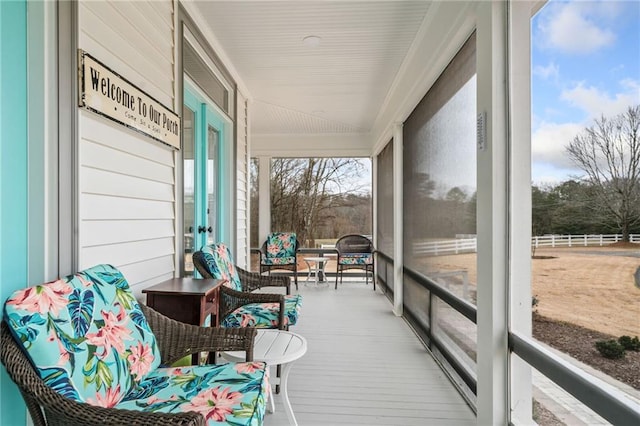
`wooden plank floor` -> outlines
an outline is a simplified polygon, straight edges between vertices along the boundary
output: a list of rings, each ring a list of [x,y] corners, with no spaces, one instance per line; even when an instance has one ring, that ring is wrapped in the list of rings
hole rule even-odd
[[[392,314],[390,301],[379,291],[375,292],[361,280],[345,282],[334,291],[332,280],[329,286],[316,287],[312,284],[306,285],[301,280],[299,293],[304,295],[300,321],[290,330],[306,337],[308,345],[307,354],[293,365],[289,378],[289,395],[299,426],[366,425],[475,425],[477,418],[405,322]],[[275,395],[276,411],[265,415],[265,426],[289,425],[279,395]]]

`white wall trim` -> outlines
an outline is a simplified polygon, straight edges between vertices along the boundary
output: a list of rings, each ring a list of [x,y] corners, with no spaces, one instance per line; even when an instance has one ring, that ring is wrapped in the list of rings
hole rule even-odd
[[[369,134],[323,134],[301,135],[284,134],[280,135],[253,135],[251,156],[292,157],[371,157],[371,148]]]

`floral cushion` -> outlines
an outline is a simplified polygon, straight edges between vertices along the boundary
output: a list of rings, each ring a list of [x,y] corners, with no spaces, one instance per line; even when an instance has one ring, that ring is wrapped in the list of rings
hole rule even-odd
[[[296,257],[272,257],[268,258],[263,258],[262,260],[262,264],[265,265],[292,265],[296,263]]]
[[[121,402],[113,405],[108,401],[103,401],[107,407],[152,412],[175,413],[194,411],[203,415],[208,426],[217,425],[262,425],[265,411],[269,369],[261,361],[252,363],[232,363],[216,365],[175,368],[160,368],[150,374],[125,396]]]
[[[349,253],[340,255],[339,264],[344,265],[367,265],[373,263],[373,257],[371,253]]]
[[[13,334],[22,345],[37,371],[46,384],[65,396],[75,400],[101,406],[106,402],[117,403],[160,364],[160,355],[156,340],[126,280],[118,270],[110,265],[99,265],[57,281],[20,290],[14,293],[5,304],[5,317]]]
[[[221,243],[204,246],[199,250],[203,253],[208,271],[213,278],[226,280],[225,286],[226,285],[237,291],[242,291],[241,281],[232,261],[232,257],[230,251],[226,245]]]
[[[266,244],[266,259],[275,258],[295,258],[296,254],[296,233],[272,233],[267,237]],[[296,262],[287,262],[291,264]],[[266,262],[262,263],[266,265]]]
[[[251,303],[238,308],[225,317],[221,322],[221,326],[230,328],[235,327],[277,328],[279,316],[279,303]],[[301,305],[302,299],[301,295],[287,295],[285,298],[285,309],[284,320],[285,326],[296,325]]]

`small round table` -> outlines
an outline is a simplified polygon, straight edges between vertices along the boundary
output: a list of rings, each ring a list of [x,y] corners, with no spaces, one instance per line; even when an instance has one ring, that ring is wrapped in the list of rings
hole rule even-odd
[[[307,352],[307,343],[305,338],[295,333],[287,331],[274,329],[258,329],[254,344],[254,361],[260,361],[264,362],[269,366],[273,366],[282,365],[282,369],[281,376],[278,383],[277,377],[269,378],[272,383],[281,385],[283,401],[287,416],[291,425],[298,426],[289,399],[287,386],[288,378],[293,362],[302,357]],[[223,357],[230,361],[243,362],[246,356],[245,351],[229,351],[221,353]],[[269,395],[271,402],[271,413],[275,412],[275,407],[272,389],[269,387]]]
[[[315,283],[317,287],[321,281],[320,278],[320,273],[322,273],[324,279],[324,271],[325,263],[330,259],[327,257],[304,257],[303,259],[308,267],[308,271],[307,281],[310,279],[312,274],[313,274],[315,278]],[[326,279],[321,280],[326,282]]]

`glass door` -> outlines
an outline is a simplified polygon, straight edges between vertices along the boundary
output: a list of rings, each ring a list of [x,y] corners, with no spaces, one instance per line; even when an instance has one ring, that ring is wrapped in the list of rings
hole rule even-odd
[[[202,246],[219,241],[221,224],[220,194],[221,142],[224,138],[225,127],[223,118],[206,99],[202,96],[189,84],[185,84],[183,116],[184,126],[183,168],[184,172],[183,204],[184,230],[184,257],[183,272],[184,276],[195,275],[191,256],[194,251],[199,250]]]

